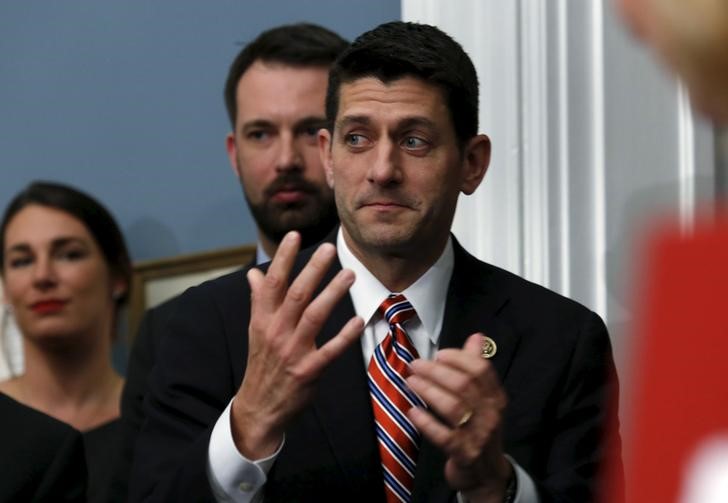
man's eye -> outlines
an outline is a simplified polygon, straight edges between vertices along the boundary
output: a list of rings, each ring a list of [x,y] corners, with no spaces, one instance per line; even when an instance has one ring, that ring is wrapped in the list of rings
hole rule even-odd
[[[405,138],[403,142],[403,146],[407,149],[414,150],[420,150],[427,147],[429,145],[428,142],[420,138],[411,136]]]
[[[270,136],[268,132],[263,130],[254,130],[247,133],[246,136],[248,139],[256,141],[261,141],[266,140]]]
[[[346,143],[351,146],[360,146],[365,142],[365,138],[363,135],[357,134],[347,134],[345,138]]]
[[[320,128],[315,126],[309,126],[311,127],[306,127],[303,132],[304,135],[312,137],[316,137]]]

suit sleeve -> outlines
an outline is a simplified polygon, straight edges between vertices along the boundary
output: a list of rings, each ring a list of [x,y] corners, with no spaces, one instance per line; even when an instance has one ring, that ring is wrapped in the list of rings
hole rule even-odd
[[[208,289],[204,285],[189,290],[181,296],[160,335],[159,351],[149,379],[149,392],[143,405],[147,419],[142,427],[135,449],[130,490],[130,501],[214,501],[206,473],[208,444],[213,425],[235,392],[238,385],[233,380],[223,318]],[[238,300],[247,298],[234,295]]]
[[[126,379],[121,400],[121,433],[122,439],[121,450],[118,456],[112,482],[113,488],[111,492],[115,502],[126,502],[130,475],[134,452],[134,448],[140,431],[145,419],[145,414],[143,404],[145,396],[148,390],[148,381],[156,354],[156,347],[164,327],[164,323],[174,308],[174,299],[147,311],[140,324],[129,359],[126,374]]]
[[[609,448],[619,444],[619,434],[609,428],[617,423],[618,385],[609,336],[602,320],[595,314],[590,312],[586,321],[577,333],[573,351],[564,372],[553,422],[555,428],[547,459],[547,471],[545,479],[537,483],[542,502],[561,501],[586,502],[594,499],[605,454]]]

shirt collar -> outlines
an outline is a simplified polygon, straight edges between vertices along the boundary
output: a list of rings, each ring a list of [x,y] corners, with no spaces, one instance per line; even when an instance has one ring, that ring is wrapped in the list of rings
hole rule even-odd
[[[425,272],[421,277],[401,293],[405,296],[412,305],[433,344],[437,344],[443,319],[447,290],[452,274],[454,263],[454,256],[452,240],[449,236],[444,251],[432,267]],[[356,279],[349,291],[356,314],[360,316],[368,323],[376,313],[377,309],[383,300],[391,293],[354,255],[346,244],[340,228],[337,237],[337,251],[339,260],[343,268],[351,269],[356,274]]]
[[[270,261],[271,260],[264,250],[262,244],[258,241],[256,248],[256,265],[260,265]]]

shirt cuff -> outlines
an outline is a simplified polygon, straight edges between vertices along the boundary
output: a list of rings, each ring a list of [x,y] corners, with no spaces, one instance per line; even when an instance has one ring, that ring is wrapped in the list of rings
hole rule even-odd
[[[506,454],[505,456],[509,461],[513,467],[516,475],[517,486],[514,503],[540,503],[540,499],[537,492],[534,482],[528,474],[513,458]]]
[[[216,422],[211,434],[208,451],[207,475],[215,499],[219,502],[250,503],[263,502],[263,490],[268,474],[283,446],[284,441],[271,456],[255,461],[249,460],[237,450],[232,435],[230,410],[232,403],[232,399]]]
[[[511,457],[505,453],[505,456],[511,464],[515,473],[517,488],[513,503],[541,503],[533,481],[526,471]],[[457,495],[457,499],[458,503],[468,503],[467,499],[462,493],[458,492]]]

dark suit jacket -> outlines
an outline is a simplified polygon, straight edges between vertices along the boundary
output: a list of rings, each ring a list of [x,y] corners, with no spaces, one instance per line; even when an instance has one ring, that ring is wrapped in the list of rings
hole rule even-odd
[[[505,450],[534,478],[543,501],[590,501],[595,474],[602,457],[603,427],[617,412],[605,404],[616,383],[609,338],[601,319],[583,306],[472,257],[455,242],[455,265],[448,293],[439,347],[461,347],[468,335],[481,330],[495,340],[499,349],[492,361],[510,398],[504,421]],[[212,427],[242,381],[247,357],[247,330],[250,314],[250,293],[244,272],[236,272],[189,290],[180,298],[177,311],[171,316],[151,382],[147,406],[148,419],[138,441],[131,490],[132,500],[175,501],[212,501],[206,474],[207,450]],[[313,402],[305,408],[287,431],[285,444],[268,477],[264,501],[383,501],[383,485],[361,346],[355,343],[321,375]],[[444,455],[425,441],[418,461],[414,494],[414,501],[451,501],[455,496],[444,480]],[[319,345],[332,337],[355,312],[348,296],[338,305],[317,339]],[[310,256],[311,251],[300,254],[293,273],[297,274]],[[341,267],[337,262],[324,280],[325,285]]]
[[[23,405],[0,392],[0,502],[86,502],[86,467],[83,441],[80,433],[68,425],[27,406]]]
[[[175,297],[147,311],[142,320],[129,358],[126,375],[126,379],[121,400],[121,433],[122,441],[112,482],[112,494],[115,498],[108,503],[119,503],[127,501],[128,486],[136,441],[145,419],[143,404],[144,398],[147,392],[149,375],[157,356],[160,339],[168,318],[174,310],[179,297]]]
[[[111,495],[108,503],[119,503],[127,501],[127,496],[130,474],[137,438],[146,418],[144,407],[144,399],[147,393],[149,377],[159,352],[160,341],[168,320],[179,304],[180,296],[176,296],[146,311],[140,324],[129,359],[126,374],[126,379],[121,400],[121,435],[123,439],[116,463],[116,469],[113,477]],[[254,260],[245,267],[254,265]]]

